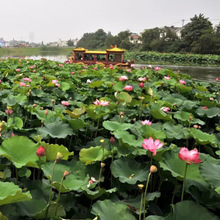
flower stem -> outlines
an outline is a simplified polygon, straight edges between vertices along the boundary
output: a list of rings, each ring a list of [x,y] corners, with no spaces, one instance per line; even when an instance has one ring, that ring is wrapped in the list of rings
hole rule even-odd
[[[142,213],[142,209],[143,199],[143,193],[141,193],[141,202],[139,212],[139,220],[141,220]]]
[[[146,199],[147,191],[148,187],[151,174],[151,172],[149,172],[146,185],[144,195],[144,206],[143,210],[144,214],[144,218],[143,219],[145,220],[145,213]]]
[[[186,176],[188,165],[186,162],[185,169],[184,178],[183,182],[182,191],[181,197],[181,201],[183,201],[184,194],[185,184],[186,180]]]
[[[58,208],[59,198],[60,200],[61,189],[63,184],[64,176],[63,176],[61,180],[61,184],[60,184],[58,196],[56,200],[56,206],[57,204],[55,215],[56,216]]]

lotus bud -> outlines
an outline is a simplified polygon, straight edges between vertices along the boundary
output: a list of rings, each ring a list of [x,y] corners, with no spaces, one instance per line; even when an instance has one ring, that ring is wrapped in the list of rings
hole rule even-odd
[[[48,114],[48,110],[46,108],[45,113],[46,117]]]
[[[105,163],[101,163],[101,168],[104,168],[105,167]]]
[[[58,162],[62,157],[63,159],[63,154],[59,152],[57,152],[56,158],[56,162]]]
[[[101,139],[100,142],[101,144],[104,143],[104,139]]]
[[[138,184],[138,188],[142,190],[144,187],[144,185],[142,184]]]
[[[191,122],[193,118],[193,116],[190,116],[189,119]]]
[[[110,143],[113,144],[115,143],[115,141],[114,137],[111,137],[110,139]]]
[[[65,170],[64,174],[63,175],[63,179],[65,179],[67,175],[71,174],[68,172],[70,171]]]
[[[197,129],[199,126],[197,125],[192,126]]]
[[[142,81],[139,85],[140,88],[144,88],[144,83]]]
[[[45,156],[45,148],[41,146],[40,145],[36,152],[37,156],[40,157]]]
[[[150,173],[154,173],[157,172],[157,167],[153,165],[151,165],[150,169]]]

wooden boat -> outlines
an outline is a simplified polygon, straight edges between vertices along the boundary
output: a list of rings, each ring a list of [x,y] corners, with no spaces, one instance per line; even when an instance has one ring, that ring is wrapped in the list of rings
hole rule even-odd
[[[124,60],[124,54],[125,50],[119,48],[115,45],[114,47],[110,49],[106,49],[105,51],[91,51],[81,47],[73,49],[73,52],[71,57],[69,57],[70,62],[73,63],[83,63],[89,65],[100,63],[104,64],[106,66],[112,65],[116,65],[119,67],[131,67],[131,64],[135,63],[132,61],[128,61]]]

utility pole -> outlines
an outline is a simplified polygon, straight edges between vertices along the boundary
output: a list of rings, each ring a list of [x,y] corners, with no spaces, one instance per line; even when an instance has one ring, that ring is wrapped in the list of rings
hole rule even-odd
[[[184,25],[185,19],[182,19],[182,28]]]

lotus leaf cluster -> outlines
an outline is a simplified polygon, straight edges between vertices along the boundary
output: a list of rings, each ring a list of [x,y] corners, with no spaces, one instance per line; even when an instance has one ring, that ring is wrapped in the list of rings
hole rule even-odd
[[[62,63],[44,59],[38,60],[8,58],[0,61],[0,219],[10,220],[21,219],[96,219],[107,220],[120,219],[133,220],[137,219],[154,220],[195,219],[208,220],[218,220],[220,215],[220,85],[218,81],[211,83],[194,80],[188,75],[161,68],[121,69],[114,67],[105,67],[99,64],[88,66],[66,62]],[[190,152],[196,152],[196,159],[191,153],[183,154],[181,149]]]

